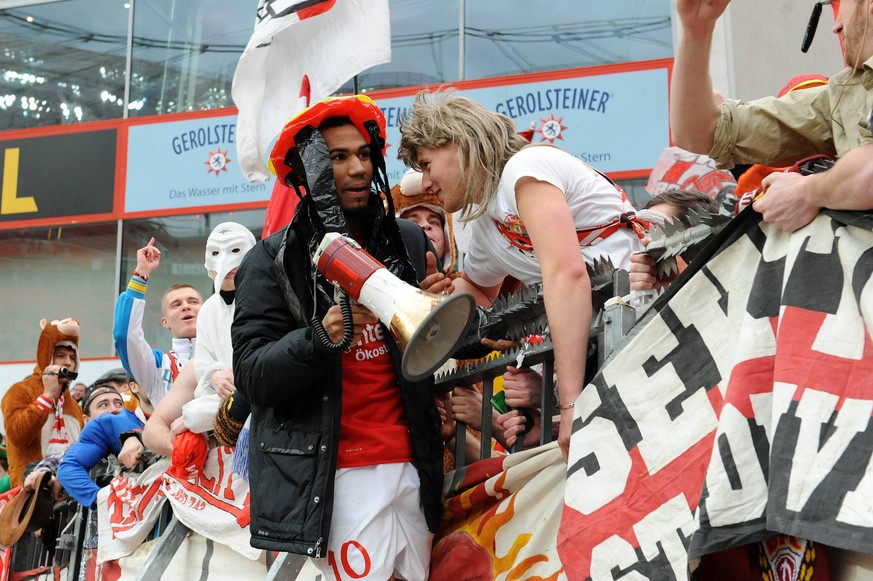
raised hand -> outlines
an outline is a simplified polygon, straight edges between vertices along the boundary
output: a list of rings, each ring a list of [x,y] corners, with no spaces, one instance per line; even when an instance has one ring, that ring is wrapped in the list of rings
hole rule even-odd
[[[154,244],[155,240],[153,236],[147,245],[137,251],[137,271],[146,276],[150,276],[159,266],[161,256],[161,252]]]
[[[444,442],[447,442],[456,435],[456,423],[454,419],[451,401],[452,395],[450,391],[437,396],[435,402],[441,421],[441,435]]]
[[[62,366],[58,365],[49,365],[44,369],[42,374],[43,392],[43,396],[51,400],[57,399],[60,395],[62,390],[62,386],[58,374]]]
[[[142,451],[145,449],[143,445],[136,437],[127,437],[118,456],[119,461],[128,469],[132,469],[137,465],[140,460]]]
[[[677,0],[676,5],[677,13],[684,31],[693,32],[704,32],[711,31],[714,27],[717,20],[724,12],[730,0]]]
[[[462,422],[476,430],[482,430],[482,395],[473,388],[460,386],[453,389],[450,401],[450,407],[454,420]]]
[[[523,433],[526,427],[527,419],[517,410],[512,410],[504,414],[499,415],[496,419],[496,423],[503,428],[503,438],[506,446],[510,448],[514,446],[519,435]],[[541,431],[541,412],[538,410],[531,410],[530,413],[534,423],[533,427],[523,436],[524,447],[529,447],[538,445]]]
[[[518,368],[509,366],[504,374],[504,389],[507,405],[512,408],[536,408],[540,407],[541,397],[541,386],[542,376],[538,373],[528,368]]]

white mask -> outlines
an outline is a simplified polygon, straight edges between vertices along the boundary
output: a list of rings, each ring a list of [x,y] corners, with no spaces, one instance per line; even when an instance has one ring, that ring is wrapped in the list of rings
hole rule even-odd
[[[215,293],[219,292],[222,282],[229,272],[237,268],[245,255],[256,243],[254,235],[246,228],[238,223],[226,222],[218,225],[212,232],[207,240],[205,256],[205,266],[209,275],[214,281]]]

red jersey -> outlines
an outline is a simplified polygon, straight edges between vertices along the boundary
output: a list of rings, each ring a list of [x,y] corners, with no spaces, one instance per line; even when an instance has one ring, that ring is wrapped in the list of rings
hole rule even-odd
[[[371,324],[364,327],[361,340],[342,354],[342,412],[339,447],[338,468],[357,467],[398,462],[408,462],[413,460],[411,443],[398,380],[385,339],[386,328],[380,324]]]

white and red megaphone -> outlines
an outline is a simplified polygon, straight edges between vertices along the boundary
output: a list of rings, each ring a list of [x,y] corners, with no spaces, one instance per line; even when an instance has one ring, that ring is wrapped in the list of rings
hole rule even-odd
[[[406,378],[415,382],[430,375],[448,359],[464,338],[474,318],[476,306],[472,294],[464,293],[442,296],[426,292],[408,284],[389,272],[383,265],[364,250],[353,240],[338,233],[327,233],[312,258],[317,268],[328,281],[338,286],[353,299],[373,312],[391,332],[403,353],[401,371]]]

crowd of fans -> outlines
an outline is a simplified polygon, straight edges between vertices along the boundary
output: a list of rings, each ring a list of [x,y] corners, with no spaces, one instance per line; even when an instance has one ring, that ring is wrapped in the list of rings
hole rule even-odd
[[[161,297],[162,324],[172,335],[172,348],[166,352],[145,341],[142,320],[150,275],[159,267],[161,253],[154,239],[137,251],[137,266],[115,307],[115,343],[122,364],[89,384],[77,382],[79,325],[73,318],[43,322],[33,375],[7,389],[1,405],[7,436],[0,451],[0,492],[19,487],[28,492],[47,477],[56,500],[67,495],[95,510],[98,490],[112,474],[111,457],[127,470],[141,470],[160,456],[172,457],[174,439],[187,431],[214,437],[217,444],[236,448],[233,471],[250,482],[252,546],[312,555],[326,576],[336,570],[336,556],[354,540],[364,564],[379,578],[425,579],[432,535],[439,522],[443,471],[452,467],[456,421],[468,425],[467,462],[477,459],[481,444],[506,454],[520,438],[532,446],[544,429],[551,430],[566,459],[576,398],[583,388],[593,312],[587,264],[603,256],[630,273],[634,291],[662,290],[671,281],[659,276],[654,260],[643,253],[649,229],[665,222],[687,223],[687,212],[731,213],[736,198],[685,188],[659,192],[640,213],[609,178],[557,147],[532,145],[519,135],[512,121],[454,93],[420,93],[401,125],[400,158],[412,169],[390,190],[384,176],[384,119],[375,103],[360,96],[323,101],[294,118],[277,141],[272,159],[278,178],[301,193],[301,204],[290,226],[259,243],[248,229],[236,223],[219,224],[205,242],[205,273],[214,280],[214,293],[206,301],[189,285],[171,285]],[[835,29],[844,41],[848,68],[832,77],[755,102],[713,99],[707,66],[712,29],[724,6],[700,11],[692,0],[677,3],[683,29],[672,82],[671,115],[675,142],[726,167],[758,163],[744,181],[757,180],[745,202],[787,232],[804,227],[822,208],[869,209],[873,206],[873,84],[873,27],[868,28],[869,2],[845,2]],[[398,347],[374,314],[361,305],[337,306],[332,287],[311,265],[312,252],[326,232],[340,232],[355,240],[402,280],[439,296],[468,291],[485,308],[520,284],[542,284],[555,361],[555,417],[542,418],[541,369],[509,366],[499,382],[509,408],[492,413],[493,443],[481,443],[482,388],[461,386],[435,394],[432,379],[410,383],[398,370]],[[832,170],[809,177],[781,169],[816,153],[839,158]],[[461,253],[453,232],[459,218],[469,230],[470,244]],[[363,501],[354,491],[363,487],[374,493]]]

